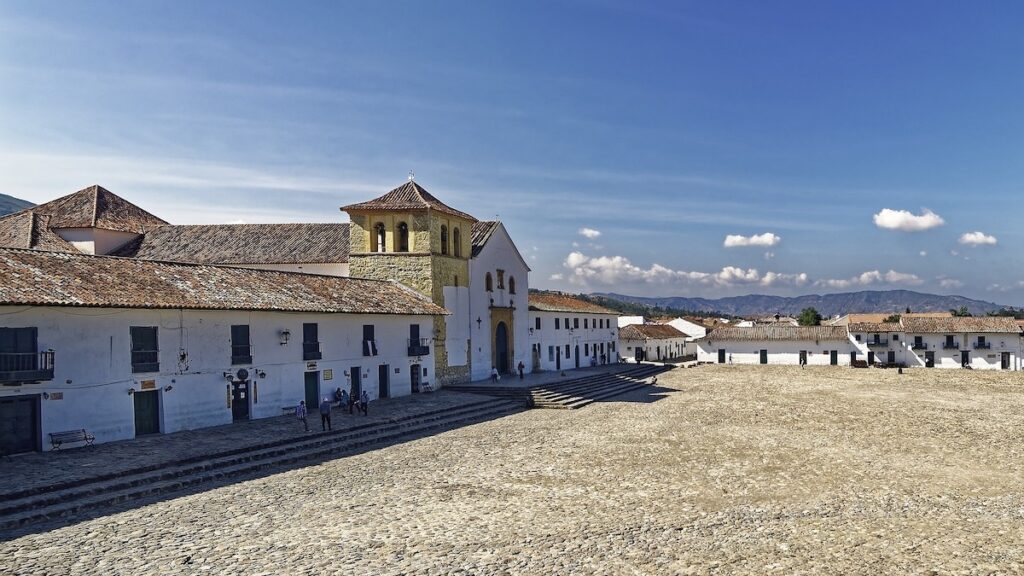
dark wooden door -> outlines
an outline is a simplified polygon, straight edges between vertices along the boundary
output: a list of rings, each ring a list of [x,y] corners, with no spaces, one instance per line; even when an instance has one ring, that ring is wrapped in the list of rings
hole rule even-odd
[[[576,345],[575,348],[575,368],[579,368],[580,366],[580,349],[578,345]]]
[[[970,365],[970,352],[965,350],[966,351],[961,351],[961,365],[965,367]]]
[[[0,455],[13,454],[36,451],[40,449],[39,434],[39,396],[31,395],[0,398]]]
[[[380,365],[378,369],[378,384],[379,388],[378,395],[379,398],[389,398],[389,365]]]
[[[1001,369],[1006,370],[1010,369],[1011,356],[1009,352],[1001,352]]]
[[[803,350],[799,351],[799,361],[800,365],[806,365],[807,363],[807,351]]]
[[[351,392],[352,398],[358,399],[362,391],[361,378],[361,366],[354,366],[350,368],[351,382]]]
[[[232,417],[233,421],[241,421],[248,420],[250,411],[249,385],[249,381],[236,381],[232,383]]]
[[[134,403],[135,433],[136,437],[148,434],[152,434],[159,433],[160,429],[159,422],[159,397],[158,392],[154,391],[140,392],[133,393]]]
[[[760,350],[759,354],[759,358],[760,364],[768,364],[768,351],[766,350]]]
[[[726,362],[726,350],[724,349],[718,349],[718,363],[721,364],[725,364]]]
[[[420,392],[420,375],[421,365],[417,364],[410,365],[410,380],[411,390],[414,394]]]
[[[888,351],[887,354],[887,363],[890,364],[895,364],[896,360],[895,359],[895,351]]]
[[[496,327],[495,338],[495,367],[500,374],[505,374],[510,371],[509,348],[508,328],[505,322],[499,322]]]
[[[834,350],[833,349],[830,353],[830,365],[838,365],[838,351]]]
[[[561,366],[561,346],[557,346],[556,349],[556,369],[560,370]]]
[[[312,413],[319,405],[319,372],[306,372],[304,375],[304,398],[306,405],[307,413]]]
[[[934,356],[934,352],[928,350],[925,354],[925,368],[933,368],[935,364]]]
[[[874,364],[875,360],[875,354],[872,350],[868,352],[868,357],[867,361],[869,366]]]

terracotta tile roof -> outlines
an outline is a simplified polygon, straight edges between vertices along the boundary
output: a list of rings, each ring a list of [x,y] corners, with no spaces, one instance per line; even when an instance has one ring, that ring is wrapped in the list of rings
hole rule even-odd
[[[893,314],[890,313],[852,313],[826,323],[833,325],[846,325],[856,323],[879,323],[883,322]],[[898,314],[902,317],[929,318],[947,318],[952,317],[951,313],[947,311],[945,312],[932,312],[904,313]]]
[[[902,332],[902,326],[900,323],[892,322],[860,322],[856,323],[852,323],[848,325],[848,331],[852,333],[883,333]]]
[[[9,218],[13,218],[28,211],[49,217],[49,229],[73,228],[97,228],[141,234],[156,227],[166,225],[166,222],[100,186],[94,185],[74,193],[20,212],[0,218],[0,222]]]
[[[900,320],[906,333],[1020,333],[1020,328],[1014,318],[1004,317],[948,317],[946,318],[906,318]]]
[[[665,324],[635,324],[620,328],[619,333],[620,340],[654,340],[678,338],[686,338],[686,335],[671,325]]]
[[[845,326],[794,326],[778,324],[771,325],[756,325],[752,327],[730,327],[716,328],[698,341],[718,340],[738,341],[848,341],[848,334]]]
[[[341,208],[345,211],[360,210],[377,211],[375,210],[405,211],[429,209],[433,210],[475,222],[476,218],[466,213],[457,210],[448,206],[433,196],[417,183],[410,180],[380,197],[369,201],[348,205]]]
[[[490,238],[499,225],[499,221],[475,221],[472,226],[471,238],[472,252],[472,256],[475,257],[480,253],[486,243]]]
[[[186,225],[170,225],[157,228],[116,251],[111,255],[156,260],[210,264],[281,264],[304,263],[348,263],[349,243],[349,225],[345,223],[297,223],[293,224]]]
[[[603,307],[577,298],[573,296],[559,293],[529,293],[529,309],[538,311],[551,312],[586,313],[618,315],[618,313]]]
[[[123,258],[5,248],[0,248],[0,305],[32,305],[131,308],[169,308],[227,310],[261,310],[330,313],[428,315],[444,315],[446,311],[415,291],[393,282],[194,264],[182,264]]]
[[[78,252],[72,245],[52,231],[48,225],[49,216],[38,214],[29,209],[9,216],[0,220],[0,247],[25,248],[54,251],[63,251]]]

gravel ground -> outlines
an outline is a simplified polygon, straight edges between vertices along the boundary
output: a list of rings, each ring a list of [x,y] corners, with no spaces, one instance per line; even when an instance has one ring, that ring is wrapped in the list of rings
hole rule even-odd
[[[659,375],[658,386],[576,411],[535,410],[396,446],[155,503],[0,543],[0,573],[35,574],[732,574],[1001,574],[1024,572],[1024,374],[919,369],[903,375],[876,369],[706,366]]]

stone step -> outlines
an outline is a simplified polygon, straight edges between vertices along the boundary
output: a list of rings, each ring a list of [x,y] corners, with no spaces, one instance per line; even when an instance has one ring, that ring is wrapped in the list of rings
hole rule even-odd
[[[548,401],[535,405],[536,408],[567,409],[572,409],[581,408],[595,401],[620,395],[644,387],[649,386],[649,384],[641,382],[628,382],[596,389],[587,394],[550,401]]]
[[[426,432],[482,421],[521,410],[519,403],[505,401],[491,401],[465,409],[449,411],[445,414],[407,420],[400,423],[383,425],[370,429],[338,434],[321,434],[304,442],[283,447],[277,447],[229,457],[215,458],[191,465],[97,483],[77,490],[72,489],[11,503],[0,514],[0,530],[10,529],[27,523],[68,515],[83,510],[168,492],[223,478],[333,454],[337,455]]]
[[[104,474],[98,474],[89,478],[56,483],[24,490],[4,493],[0,494],[0,514],[6,506],[5,502],[19,500],[35,495],[81,487],[85,485],[179,466],[261,450],[307,442],[314,438],[336,434],[355,432],[385,425],[395,424],[421,418],[447,414],[458,411],[480,407],[504,401],[488,398],[454,407],[440,408],[419,413],[406,415],[383,422],[370,422],[331,432],[317,432],[312,436],[295,436],[191,457],[165,461],[155,464]]]
[[[549,388],[544,388],[532,390],[532,398],[536,401],[539,399],[549,399],[561,396],[571,395],[580,391],[584,391],[605,385],[614,384],[625,382],[637,382],[642,380],[646,380],[660,373],[660,371],[645,371],[627,376],[619,376],[582,383],[567,387]]]

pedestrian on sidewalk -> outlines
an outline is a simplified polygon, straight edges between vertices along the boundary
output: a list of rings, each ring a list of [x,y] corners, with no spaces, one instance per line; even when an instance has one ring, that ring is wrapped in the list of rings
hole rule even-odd
[[[368,407],[369,399],[367,391],[363,390],[361,393],[359,401],[360,408],[364,415],[364,416],[368,416]]]
[[[303,423],[305,431],[309,432],[307,416],[307,410],[303,399],[295,409],[295,414],[298,419]]]
[[[337,387],[334,393],[334,399],[340,410],[343,406],[343,396],[342,391],[340,387]]]
[[[322,428],[324,431],[331,430],[331,422],[330,418],[331,408],[330,398],[325,396],[320,404],[319,409],[321,417]]]
[[[349,409],[351,414],[351,403],[348,391],[346,390],[341,390],[341,397],[339,403],[339,409],[342,410]]]
[[[497,383],[499,379],[499,375],[497,370],[496,367],[492,367],[491,373],[490,375],[492,383]]]
[[[520,360],[517,367],[519,375],[520,380],[523,380],[524,376],[524,367],[525,369],[524,363]]]

